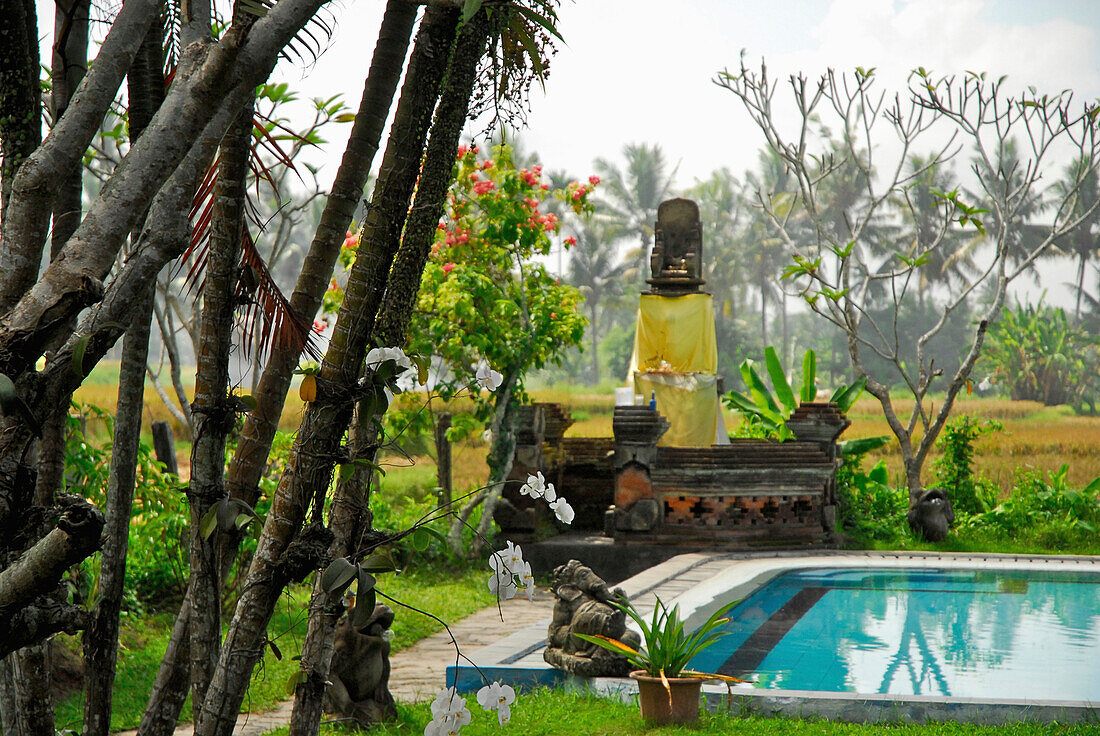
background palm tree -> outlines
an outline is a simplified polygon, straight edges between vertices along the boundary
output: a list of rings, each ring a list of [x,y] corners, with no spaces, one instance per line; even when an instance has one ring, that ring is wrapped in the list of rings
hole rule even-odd
[[[659,204],[671,195],[671,183],[676,171],[674,167],[670,172],[660,144],[630,143],[621,150],[626,165],[623,169],[603,157],[595,160],[594,167],[602,180],[599,190],[599,210],[622,230],[621,237],[635,240],[640,247],[630,258],[637,266],[640,282],[644,279],[648,256],[653,237],[653,228]]]
[[[1075,320],[1080,321],[1083,298],[1086,298],[1084,283],[1088,262],[1100,255],[1100,206],[1093,211],[1091,215],[1066,237],[1056,242],[1059,252],[1076,259],[1077,267],[1075,284],[1076,300],[1074,315]],[[1100,197],[1100,177],[1094,168],[1081,182],[1071,210],[1071,216],[1088,208]],[[1067,167],[1065,178],[1055,185],[1061,199],[1070,195],[1074,182],[1079,178],[1082,171],[1088,171],[1091,161],[1087,157],[1076,160]]]
[[[614,243],[622,237],[621,227],[614,222],[602,221],[594,217],[588,217],[582,220],[573,220],[566,229],[577,241],[570,251],[567,282],[582,291],[589,313],[589,334],[591,341],[591,380],[593,384],[600,383],[599,341],[605,325],[603,303],[606,298],[619,295],[623,290],[622,276],[629,264],[618,259]]]

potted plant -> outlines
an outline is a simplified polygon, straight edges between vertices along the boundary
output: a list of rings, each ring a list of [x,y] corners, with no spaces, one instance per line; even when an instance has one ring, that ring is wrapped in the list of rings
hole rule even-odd
[[[643,644],[637,649],[611,637],[576,634],[579,638],[625,656],[636,669],[629,676],[638,682],[642,718],[659,724],[692,722],[698,719],[701,684],[707,680],[719,680],[729,683],[745,682],[734,677],[685,669],[691,659],[726,635],[719,628],[729,620],[726,616],[736,601],[720,608],[698,629],[688,634],[680,617],[678,604],[669,609],[658,597],[649,623],[628,601],[612,602],[633,619],[641,631]]]

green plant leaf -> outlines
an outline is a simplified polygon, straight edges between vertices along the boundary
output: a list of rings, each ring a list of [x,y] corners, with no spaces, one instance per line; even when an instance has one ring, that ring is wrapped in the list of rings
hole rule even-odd
[[[297,685],[305,683],[308,679],[307,673],[299,669],[288,678],[286,686],[286,691],[288,696],[294,696]]]
[[[375,589],[376,578],[360,568],[358,572],[358,577],[355,607],[352,612],[352,625],[359,633],[365,633],[369,621],[374,611],[377,596]]]
[[[483,0],[465,0],[462,11],[462,22],[465,23],[469,21],[480,9],[483,3]]]
[[[838,388],[831,397],[830,401],[837,404],[841,411],[846,412],[852,407],[864,390],[866,385],[867,380],[865,376],[861,376],[856,381],[849,385]]]
[[[324,591],[329,594],[345,590],[355,578],[359,568],[346,558],[336,558],[326,567],[321,576],[321,586]]]
[[[817,389],[816,382],[816,354],[812,349],[808,349],[803,357],[802,366],[802,383],[800,391],[800,398],[802,402],[813,402],[816,398]]]
[[[200,521],[199,533],[202,539],[209,539],[212,534],[218,525],[218,506],[215,504],[209,508]]]
[[[765,348],[765,364],[777,399],[787,410],[788,415],[797,408],[797,403],[783,368],[775,350],[771,345]]]

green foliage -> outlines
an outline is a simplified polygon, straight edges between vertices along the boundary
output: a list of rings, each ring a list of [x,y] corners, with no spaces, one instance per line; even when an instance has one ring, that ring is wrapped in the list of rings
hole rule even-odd
[[[885,461],[881,460],[867,472],[863,472],[862,465],[868,445],[852,442],[851,451],[841,454],[837,475],[838,523],[845,533],[862,542],[876,541],[889,542],[904,538],[906,532],[904,519],[908,506],[906,493],[890,485]]]
[[[816,396],[816,354],[811,348],[804,355],[800,372],[801,380],[797,391],[792,387],[774,348],[770,346],[765,349],[765,363],[771,386],[770,390],[756,371],[754,361],[747,359],[741,363],[740,372],[749,395],[731,390],[722,399],[727,407],[742,414],[750,425],[758,425],[766,430],[762,435],[783,440],[792,439],[793,435],[785,424],[801,402],[812,402]],[[861,377],[851,384],[839,387],[831,396],[830,401],[837,404],[842,411],[848,411],[865,388],[866,379]],[[750,427],[748,436],[757,436],[757,431]]]
[[[132,613],[141,613],[146,603],[161,601],[166,595],[173,596],[182,593],[188,570],[187,551],[188,515],[186,501],[175,476],[167,473],[148,445],[139,443],[135,492],[129,529],[125,588],[124,609]],[[65,490],[88,499],[99,508],[105,508],[110,462],[109,448],[113,439],[113,416],[98,407],[83,405],[76,408],[80,414],[69,416],[65,461]],[[107,429],[107,439],[103,445],[92,444],[85,436],[82,428],[88,416],[102,420]],[[89,588],[84,593],[88,601],[94,600],[99,554],[84,563],[85,578]]]
[[[1095,413],[1097,396],[1100,391],[1100,339],[1075,326],[1063,310],[1044,306],[1041,302],[1037,305],[1017,305],[1014,310],[1006,308],[1000,320],[990,327],[984,348],[984,359],[996,381],[1015,400],[1034,400],[1049,405],[1068,404],[1079,410],[1087,405]]]
[[[1059,470],[1043,474],[1033,471],[1018,471],[1012,494],[1000,504],[986,512],[969,519],[969,525],[978,530],[994,532],[1010,536],[1031,536],[1050,549],[1062,549],[1088,543],[1100,528],[1100,476],[1081,490],[1071,488],[1067,481],[1068,465],[1063,464]]]
[[[460,148],[446,217],[440,225],[430,259],[424,270],[417,310],[409,331],[411,352],[441,357],[449,371],[437,388],[445,398],[474,384],[476,369],[483,361],[506,376],[516,376],[515,397],[524,400],[523,380],[527,372],[550,363],[559,364],[570,347],[580,344],[587,320],[577,310],[582,297],[575,288],[559,283],[537,259],[549,255],[552,245],[549,234],[558,230],[558,216],[539,212],[550,189],[541,179],[541,167],[516,169],[508,146],[497,146],[492,159],[479,162],[476,148]],[[594,186],[572,182],[568,187],[550,193],[582,212],[587,208],[587,196]],[[481,420],[487,419],[497,396],[474,394],[475,414]]]
[[[627,614],[638,626],[642,633],[643,644],[636,650],[620,641],[608,637],[573,634],[579,638],[624,656],[634,666],[645,671],[647,675],[654,677],[674,677],[698,675],[698,673],[684,669],[692,658],[727,634],[719,628],[729,620],[725,616],[739,601],[732,602],[719,608],[695,632],[687,633],[679,614],[679,606],[675,605],[670,609],[657,597],[651,620],[647,622],[629,601],[612,602]],[[712,679],[722,676],[707,675]]]
[[[993,726],[948,721],[912,723],[903,722],[900,712],[890,722],[879,724],[853,723],[816,718],[803,719],[756,716],[740,708],[740,699],[735,688],[732,710],[721,704],[714,713],[702,708],[698,723],[657,726],[643,721],[636,703],[616,692],[615,697],[601,697],[590,690],[571,689],[538,689],[523,693],[512,706],[512,717],[506,730],[501,728],[494,714],[473,706],[472,723],[462,728],[462,736],[498,736],[503,733],[514,733],[526,736],[712,736],[1099,736],[1100,726],[1093,724],[1040,723],[1029,721]],[[420,736],[432,716],[429,701],[412,705],[398,704],[398,721],[377,726],[370,736]],[[286,728],[269,736],[287,736]],[[334,726],[322,725],[322,735],[331,736],[325,730]]]
[[[996,501],[997,486],[987,479],[976,478],[973,471],[974,442],[984,434],[1003,430],[1003,425],[997,420],[980,421],[965,415],[959,415],[945,425],[936,444],[943,454],[933,464],[936,485],[946,490],[956,513],[976,514],[988,511]]]

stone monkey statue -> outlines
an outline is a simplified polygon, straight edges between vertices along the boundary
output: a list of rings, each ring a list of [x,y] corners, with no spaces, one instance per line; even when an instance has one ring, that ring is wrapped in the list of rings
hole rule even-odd
[[[337,624],[330,676],[331,684],[326,688],[323,705],[325,711],[351,721],[365,729],[382,722],[396,719],[395,701],[387,686],[390,674],[390,628],[394,619],[394,612],[389,606],[378,604],[375,608],[362,633],[354,628],[350,608]]]
[[[638,634],[626,629],[625,614],[609,602],[626,596],[620,587],[610,592],[604,581],[589,568],[575,559],[554,569],[552,591],[556,598],[544,659],[553,666],[579,676],[625,676],[632,668],[624,657],[574,637],[573,633],[601,635],[620,640],[635,648],[639,642]]]
[[[932,542],[940,542],[947,536],[949,528],[954,522],[955,516],[950,500],[944,490],[939,488],[925,490],[910,507],[907,514],[908,523],[913,533],[919,538]]]

